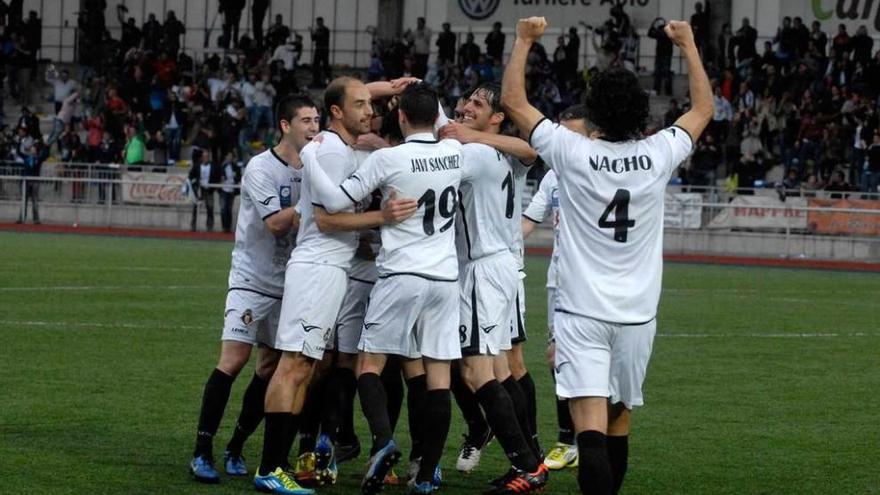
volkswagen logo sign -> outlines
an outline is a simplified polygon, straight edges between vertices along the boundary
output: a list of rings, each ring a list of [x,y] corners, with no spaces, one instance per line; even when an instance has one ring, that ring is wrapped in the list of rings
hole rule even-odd
[[[458,0],[459,5],[464,14],[471,19],[476,20],[482,20],[487,18],[494,14],[500,4],[500,0]]]

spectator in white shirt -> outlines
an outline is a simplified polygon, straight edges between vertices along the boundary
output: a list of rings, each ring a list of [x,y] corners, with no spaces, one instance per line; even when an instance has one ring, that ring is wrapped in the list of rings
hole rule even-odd
[[[730,102],[722,95],[720,86],[715,86],[713,99],[714,103],[714,115],[711,124],[711,131],[717,143],[724,143],[728,137],[730,123],[733,118],[733,111]]]
[[[60,111],[62,105],[66,98],[78,88],[78,83],[70,78],[68,70],[64,69],[58,72],[53,64],[46,71],[46,81],[53,85],[53,99],[56,113]]]
[[[251,128],[251,135],[255,136],[262,124],[265,124],[266,128],[273,129],[273,120],[272,109],[274,99],[277,93],[270,81],[270,77],[268,73],[262,73],[260,81],[255,81],[256,75],[252,73],[252,82],[254,80],[253,107],[248,109]]]

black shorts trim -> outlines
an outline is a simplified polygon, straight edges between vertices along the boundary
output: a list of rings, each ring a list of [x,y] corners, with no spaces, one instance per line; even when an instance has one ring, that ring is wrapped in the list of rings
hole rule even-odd
[[[461,193],[459,190],[459,208],[461,213],[461,217],[462,225],[464,229],[465,238],[467,247],[467,252],[468,260],[473,260],[471,253],[471,243],[468,226],[466,218],[466,211],[461,197]]]
[[[271,212],[262,217],[262,220],[266,221],[265,220],[270,217],[281,212],[281,210],[278,210]]]
[[[230,287],[227,292],[236,291],[245,291],[255,293],[267,297],[278,300],[282,300],[282,296],[278,296],[270,294],[264,292],[249,288],[239,287]]]
[[[628,326],[637,326],[644,325],[653,321],[656,319],[656,316],[648,320],[643,322],[631,323],[625,323],[613,322],[596,318],[583,314],[562,309],[556,308],[554,312],[572,315],[591,319],[605,323],[613,325]]]
[[[522,217],[526,218],[528,220],[534,222],[532,223],[540,224],[543,222],[538,220],[537,220],[525,214],[522,214]]]
[[[471,329],[470,341],[466,347],[462,347],[461,352],[463,357],[467,357],[480,355],[480,348],[478,312],[477,303],[478,302],[476,290],[476,276],[474,271],[473,275],[474,281],[471,294],[471,310],[472,314],[471,323]]]
[[[405,275],[413,276],[421,278],[428,280],[440,282],[458,282],[458,278],[452,279],[442,279],[434,277],[429,276],[422,274],[410,272],[399,272],[395,273],[391,273],[378,276],[381,279],[389,278],[391,277]]]
[[[371,285],[375,285],[375,283],[374,281],[370,281],[349,276],[349,280],[351,280],[362,283]]]
[[[511,338],[511,344],[518,344],[526,341],[527,337],[524,325],[523,316],[520,310],[520,297],[518,293],[515,302],[516,306],[515,309],[517,321],[517,335]]]

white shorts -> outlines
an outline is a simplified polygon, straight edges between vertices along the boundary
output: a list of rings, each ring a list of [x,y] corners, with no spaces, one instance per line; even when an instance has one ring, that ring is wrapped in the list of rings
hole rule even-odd
[[[399,274],[380,278],[373,288],[367,309],[358,350],[372,353],[398,355],[413,359],[423,357],[441,360],[453,360],[461,357],[458,333],[458,319],[452,315],[458,315],[459,297],[458,283],[454,281],[437,281],[414,275]]]
[[[556,359],[556,394],[563,398],[594,397],[608,397],[612,404],[622,402],[628,409],[643,405],[642,388],[656,330],[656,319],[643,324],[631,325],[613,324],[578,315],[555,312]]]
[[[524,284],[525,272],[517,271],[518,281],[518,288],[515,303],[512,309],[510,320],[510,338],[512,344],[518,344],[527,341],[525,326],[525,291]]]
[[[282,300],[280,299],[249,290],[236,288],[228,290],[224,314],[224,326],[221,341],[237,341],[252,345],[260,344],[270,347],[274,347]]]
[[[548,338],[548,342],[551,343],[555,341],[554,330],[555,309],[557,301],[556,288],[554,287],[546,287],[547,299],[547,316]]]
[[[511,348],[510,319],[515,306],[519,275],[515,268],[513,257],[508,251],[470,262],[463,266],[460,277],[460,315],[459,338],[463,356],[486,355],[496,355]]]
[[[336,266],[296,262],[287,264],[285,276],[285,289],[281,309],[281,315],[274,348],[290,352],[299,352],[313,359],[321,359],[325,351],[333,348],[333,329],[345,294],[348,278],[345,270]]]
[[[336,323],[336,349],[340,352],[348,354],[357,354],[362,329],[367,305],[372,290],[375,284],[364,280],[349,278],[346,293]]]

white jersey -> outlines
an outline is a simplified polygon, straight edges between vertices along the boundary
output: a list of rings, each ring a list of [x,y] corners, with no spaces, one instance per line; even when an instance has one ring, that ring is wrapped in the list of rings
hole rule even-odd
[[[375,283],[378,277],[375,260],[375,256],[379,251],[381,244],[379,228],[358,232],[358,248],[352,260],[349,272],[349,279],[367,283]],[[367,211],[378,207],[379,199],[374,195],[363,199],[357,207],[358,211]],[[363,150],[355,150],[355,155],[359,164],[363,163],[371,153]]]
[[[302,195],[299,208],[301,216],[296,246],[290,258],[291,262],[326,264],[339,267],[347,270],[357,247],[357,232],[351,231],[324,233],[319,230],[314,218],[314,206],[321,206],[320,201],[315,200],[315,195],[310,183],[309,172],[303,174]],[[322,144],[314,141],[304,147],[301,154],[305,170],[308,170],[307,161],[320,168],[334,183],[339,184],[357,168],[357,158],[351,146],[347,145],[338,134],[332,131],[324,131]],[[341,211],[355,212],[355,205],[350,204]]]
[[[315,185],[328,211],[334,212],[366,197],[378,187],[386,199],[395,190],[398,198],[413,198],[418,200],[419,207],[415,215],[402,222],[381,227],[382,246],[376,261],[379,277],[407,274],[440,281],[456,281],[458,273],[455,245],[454,219],[458,205],[458,189],[467,169],[462,159],[461,144],[452,140],[436,141],[431,133],[419,133],[407,137],[405,144],[373,152],[351,177],[338,186],[328,180],[319,185],[317,179]]]
[[[685,129],[673,126],[644,139],[616,143],[591,139],[544,119],[531,131],[530,144],[558,175],[561,214],[559,231],[558,294],[557,312],[570,313],[613,323],[634,324],[650,321],[655,317],[661,289],[664,203],[665,188],[675,168],[687,157],[694,144]]]
[[[547,275],[547,288],[556,288],[557,282],[559,220],[560,216],[558,184],[556,173],[551,169],[544,175],[537,191],[522,216],[535,223],[541,223],[551,217],[554,236],[553,249]]]
[[[296,232],[290,232],[276,238],[263,222],[266,218],[296,204],[299,199],[302,173],[289,165],[271,149],[251,158],[244,171],[241,187],[241,194],[229,280],[229,288],[245,289],[278,298],[282,296],[284,284],[285,265],[295,244]]]
[[[513,202],[513,215],[509,224],[512,238],[511,250],[517,262],[517,269],[520,271],[524,270],[524,243],[522,234],[521,221],[523,195],[529,166],[523,165],[518,159],[511,159],[511,165],[513,173],[513,190],[508,194],[512,194]]]
[[[460,185],[459,208],[461,214],[456,218],[458,256],[461,262],[479,259],[500,252],[511,249],[513,233],[507,220],[516,218],[514,205],[515,201],[514,193],[515,185],[513,170],[508,157],[492,147],[477,143],[462,145],[462,158],[474,175]]]

